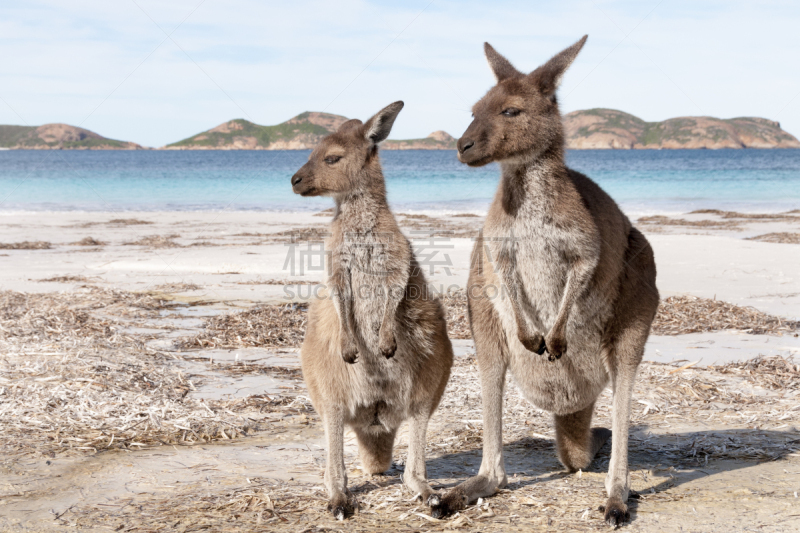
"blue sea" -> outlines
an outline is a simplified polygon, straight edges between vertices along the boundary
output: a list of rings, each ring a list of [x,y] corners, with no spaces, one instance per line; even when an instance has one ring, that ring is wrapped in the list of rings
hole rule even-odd
[[[333,204],[329,198],[300,198],[291,192],[290,177],[308,159],[309,151],[0,151],[0,212],[29,211],[97,211],[248,210],[290,211],[321,210]],[[758,212],[775,212],[800,208],[800,150],[648,150],[626,151],[594,150],[568,152],[568,165],[594,179],[632,216],[656,213],[670,214],[705,208]],[[420,212],[485,212],[497,187],[499,170],[496,164],[474,170],[459,163],[454,151],[383,151],[381,155],[391,204],[397,209]]]

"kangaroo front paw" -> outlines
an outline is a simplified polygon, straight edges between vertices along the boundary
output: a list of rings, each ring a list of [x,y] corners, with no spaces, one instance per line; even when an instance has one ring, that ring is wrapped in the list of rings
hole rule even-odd
[[[351,343],[345,342],[342,346],[342,357],[345,362],[349,364],[354,364],[357,362],[359,353],[355,343]]]
[[[630,520],[630,515],[626,504],[618,500],[609,499],[605,506],[601,506],[599,510],[604,511],[604,519],[607,524],[615,528],[616,528]]]
[[[566,340],[563,335],[553,334],[552,331],[545,340],[546,348],[548,355],[548,359],[551,361],[558,359],[566,352],[567,348]]]
[[[541,334],[537,333],[531,336],[529,336],[520,334],[518,338],[523,345],[527,350],[535,353],[541,356],[545,351],[547,349],[544,337]]]
[[[394,356],[397,348],[396,340],[394,335],[389,334],[381,336],[380,344],[379,348],[381,353],[384,357],[388,359]]]
[[[429,497],[427,503],[431,510],[431,517],[441,519],[461,510],[465,509],[468,502],[468,498],[465,492],[461,489],[457,487],[442,496],[435,493]]]

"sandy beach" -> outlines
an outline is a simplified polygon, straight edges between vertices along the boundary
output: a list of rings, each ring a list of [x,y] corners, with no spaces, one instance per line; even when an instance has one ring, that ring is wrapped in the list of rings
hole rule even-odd
[[[344,529],[326,512],[322,473],[325,459],[322,426],[305,393],[298,360],[306,303],[323,276],[321,245],[331,213],[191,212],[56,212],[0,213],[0,284],[3,301],[0,323],[0,415],[5,422],[0,444],[0,529],[19,531],[54,531],[69,526],[85,531],[225,530],[320,531]],[[800,485],[800,268],[800,211],[761,215],[713,211],[674,216],[651,216],[635,221],[655,250],[662,307],[647,348],[635,394],[631,439],[631,476],[639,500],[632,500],[632,531],[726,531],[757,528],[761,531],[796,531],[800,526],[797,508]],[[583,531],[606,529],[599,511],[610,450],[604,448],[588,472],[564,474],[556,458],[550,416],[524,401],[510,382],[504,418],[509,487],[452,518],[435,521],[401,484],[406,434],[401,434],[392,470],[376,479],[360,474],[354,437],[347,438],[346,461],[361,510],[345,527],[365,532],[378,529],[503,531],[524,526]],[[458,355],[451,381],[429,430],[428,467],[433,486],[446,488],[475,473],[480,462],[480,390],[463,299],[473,238],[483,221],[478,215],[398,213],[398,219],[424,261],[430,283],[445,296],[451,333]],[[610,423],[610,390],[599,399],[595,425]]]

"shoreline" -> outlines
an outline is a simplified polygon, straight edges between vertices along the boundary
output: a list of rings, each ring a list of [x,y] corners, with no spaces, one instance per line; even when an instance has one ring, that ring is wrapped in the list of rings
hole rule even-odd
[[[195,208],[189,207],[182,209],[146,209],[138,207],[112,209],[88,209],[84,208],[46,209],[3,208],[0,204],[0,217],[35,215],[89,216],[140,215],[166,216],[171,214],[200,215],[253,214],[297,216],[312,215],[333,209],[333,200],[328,205],[322,204],[299,209],[294,206],[285,208],[271,207],[252,207],[234,209],[228,208]],[[699,209],[693,206],[666,208],[653,207],[636,209],[619,204],[623,213],[634,223],[640,218],[654,216],[681,217],[699,211],[713,211],[737,213],[748,215],[762,214],[769,215],[795,214],[800,211],[800,202],[791,200],[786,206],[762,205],[751,202],[742,204],[734,203],[723,205],[706,202]],[[410,214],[437,217],[470,216],[485,217],[491,200],[473,203],[487,205],[483,207],[460,207],[456,206],[438,207],[427,207],[389,204],[394,214]]]

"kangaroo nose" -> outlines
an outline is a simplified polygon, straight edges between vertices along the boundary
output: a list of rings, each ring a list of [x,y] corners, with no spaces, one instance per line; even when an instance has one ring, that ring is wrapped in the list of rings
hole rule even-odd
[[[466,139],[460,139],[458,143],[458,146],[459,152],[463,153],[470,149],[470,148],[474,146],[474,141],[472,140]]]
[[[298,184],[302,181],[302,177],[297,174],[296,174],[292,177],[291,182],[292,186],[296,186]]]

